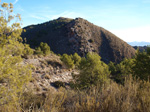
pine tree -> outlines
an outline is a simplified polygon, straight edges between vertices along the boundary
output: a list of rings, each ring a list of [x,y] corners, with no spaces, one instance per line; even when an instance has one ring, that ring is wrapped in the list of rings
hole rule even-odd
[[[80,66],[80,74],[74,77],[76,81],[78,87],[81,88],[86,88],[91,86],[94,85],[100,84],[100,85],[108,81],[108,77],[110,73],[109,70],[108,66],[103,62],[100,60],[101,58],[98,54],[94,53],[88,53],[86,56],[86,58],[82,58]]]
[[[77,66],[78,67],[79,66],[81,61],[81,57],[76,53],[74,53],[72,57],[73,60],[76,67]]]
[[[133,69],[133,74],[137,77],[143,80],[149,80],[150,76],[150,56],[149,51],[150,51],[148,47],[147,52],[146,51],[142,52],[141,52],[138,50],[135,57]]]
[[[45,55],[45,56],[49,54],[50,54],[50,48],[47,43],[45,43],[42,42],[41,41],[40,46],[35,49],[35,54],[40,55]]]
[[[74,60],[72,60],[72,55],[68,56],[70,55],[64,54],[61,56],[61,59],[68,68],[74,68]]]
[[[24,88],[23,88],[26,83],[30,80],[31,76],[31,67],[32,66],[28,65],[21,64],[22,60],[21,56],[25,55],[24,54],[23,52],[25,48],[25,46],[22,42],[22,38],[20,37],[22,30],[19,22],[15,22],[14,24],[14,20],[16,20],[20,21],[21,19],[20,15],[19,14],[15,15],[13,15],[13,4],[3,3],[2,5],[1,3],[0,18],[0,106],[8,107],[8,105],[13,105],[12,108],[16,107],[19,100],[19,97],[23,91]]]

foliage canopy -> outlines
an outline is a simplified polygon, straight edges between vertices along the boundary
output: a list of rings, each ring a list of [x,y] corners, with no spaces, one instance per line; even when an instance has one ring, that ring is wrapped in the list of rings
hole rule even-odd
[[[45,56],[49,54],[50,54],[50,48],[48,44],[46,43],[41,42],[40,45],[40,46],[35,49],[35,54],[41,55],[45,55]]]
[[[31,66],[29,65],[24,65],[22,62],[21,64],[22,60],[21,55],[22,57],[25,53],[24,52],[25,46],[22,42],[22,38],[20,37],[22,30],[19,22],[14,22],[15,20],[17,21],[21,21],[21,18],[19,14],[15,15],[14,16],[13,9],[13,4],[3,3],[2,5],[1,3],[0,18],[0,105],[7,105],[12,104],[15,106],[17,106],[17,102],[19,99],[18,95],[19,96],[20,96],[23,90],[24,85],[30,80],[31,76]]]
[[[86,59],[84,56],[82,59],[80,65],[80,74],[76,76],[75,77],[76,82],[79,88],[86,88],[92,86],[92,85],[103,84],[108,81],[109,74],[110,74],[108,66],[103,62],[100,59],[102,58],[96,53],[89,53],[86,55]]]

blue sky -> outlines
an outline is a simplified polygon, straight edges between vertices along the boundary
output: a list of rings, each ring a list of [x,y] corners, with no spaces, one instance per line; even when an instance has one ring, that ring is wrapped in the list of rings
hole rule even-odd
[[[15,13],[20,13],[23,21],[23,26],[27,26],[28,25],[41,23],[55,19],[61,16],[62,17],[66,17],[73,18],[80,17],[85,19],[91,22],[108,30],[116,35],[120,38],[127,42],[136,41],[145,41],[150,42],[150,0],[1,0],[2,4],[4,2],[10,3],[10,2],[14,4],[14,9]]]

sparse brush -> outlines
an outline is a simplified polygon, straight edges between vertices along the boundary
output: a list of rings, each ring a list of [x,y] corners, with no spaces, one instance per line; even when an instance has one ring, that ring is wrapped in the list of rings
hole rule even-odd
[[[125,81],[124,85],[122,85],[118,84],[113,81],[109,81],[111,82],[106,84],[94,86],[82,91],[76,90],[67,90],[61,87],[59,88],[57,92],[55,91],[49,91],[47,97],[43,96],[36,95],[32,93],[28,92],[23,94],[24,96],[24,100],[21,100],[21,102],[22,106],[17,108],[15,107],[13,108],[17,109],[21,109],[25,111],[25,112],[30,111],[37,112],[149,112],[150,108],[150,82],[148,81],[143,81],[136,79],[132,78],[132,76],[130,76],[125,79]],[[10,107],[5,108],[8,109],[12,109],[11,105]]]

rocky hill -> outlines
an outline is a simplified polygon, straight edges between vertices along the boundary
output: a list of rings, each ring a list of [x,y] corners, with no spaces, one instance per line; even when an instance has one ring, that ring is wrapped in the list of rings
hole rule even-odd
[[[112,61],[117,63],[121,61],[124,58],[131,58],[135,53],[135,49],[119,38],[110,32],[101,27],[95,25],[81,18],[72,19],[59,17],[61,18],[44,23],[41,24],[28,26],[24,28],[27,32],[22,33],[22,37],[27,39],[27,43],[29,43],[33,48],[39,45],[40,42],[45,42],[49,44],[53,52],[59,54],[67,53],[68,54],[72,54],[76,52],[81,56],[86,56],[84,55],[88,52],[97,52],[102,58],[102,59],[105,63],[109,63],[109,61]]]

